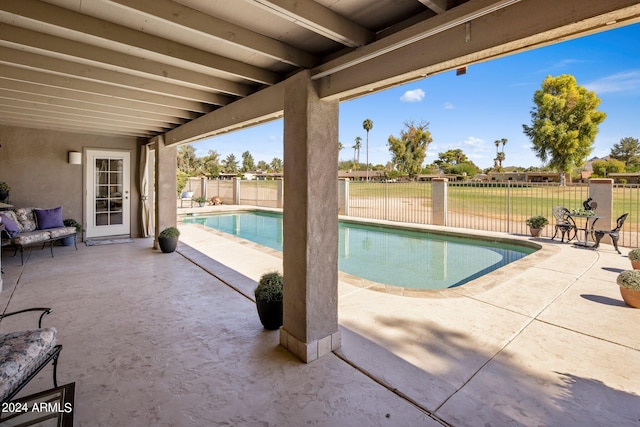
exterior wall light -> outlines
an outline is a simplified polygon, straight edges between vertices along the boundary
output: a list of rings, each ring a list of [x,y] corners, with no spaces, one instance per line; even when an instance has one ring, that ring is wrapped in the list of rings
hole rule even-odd
[[[68,153],[68,163],[70,164],[81,165],[82,163],[82,152],[71,151],[69,152]]]

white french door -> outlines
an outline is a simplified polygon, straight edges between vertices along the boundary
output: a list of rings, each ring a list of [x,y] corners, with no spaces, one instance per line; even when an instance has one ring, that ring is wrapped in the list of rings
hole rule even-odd
[[[87,150],[87,158],[85,171],[86,195],[85,211],[86,225],[86,238],[122,235],[130,235],[130,152],[126,151],[98,150]]]

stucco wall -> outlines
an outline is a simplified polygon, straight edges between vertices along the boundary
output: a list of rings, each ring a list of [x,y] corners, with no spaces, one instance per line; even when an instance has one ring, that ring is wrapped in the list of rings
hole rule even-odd
[[[139,194],[137,181],[138,157],[138,145],[135,138],[115,137],[60,132],[16,127],[0,126],[0,181],[7,182],[11,187],[9,200],[15,207],[29,207],[51,208],[63,205],[63,218],[73,218],[86,224],[83,206],[84,182],[84,165],[73,165],[68,163],[68,151],[82,151],[86,148],[101,149],[131,150],[131,236],[139,236]]]

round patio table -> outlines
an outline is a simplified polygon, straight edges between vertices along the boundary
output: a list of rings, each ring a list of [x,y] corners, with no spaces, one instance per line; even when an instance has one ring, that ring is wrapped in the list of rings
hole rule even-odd
[[[589,233],[593,234],[595,222],[603,216],[595,215],[573,214],[569,214],[568,216],[575,219],[584,219],[584,227],[580,227],[576,225],[576,230],[584,231],[584,240],[575,242],[574,243],[575,246],[590,247],[596,244],[594,243],[589,243]]]

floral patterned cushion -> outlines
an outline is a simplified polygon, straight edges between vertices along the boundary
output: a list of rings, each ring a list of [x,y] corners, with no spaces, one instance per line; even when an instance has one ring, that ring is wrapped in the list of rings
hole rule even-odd
[[[64,227],[60,228],[57,228],[45,230],[50,233],[50,237],[52,238],[56,238],[64,236],[68,236],[76,234],[76,228],[74,227]]]
[[[41,364],[55,345],[56,337],[57,332],[55,328],[44,328],[40,329],[0,334],[0,397],[3,401],[7,395],[32,372]]]
[[[15,210],[15,214],[19,223],[22,225],[23,231],[31,231],[36,230],[37,226],[36,220],[34,215],[33,208],[19,208]]]
[[[17,236],[12,239],[13,244],[20,246],[26,246],[38,242],[42,242],[50,239],[50,230],[37,230],[36,231],[26,232],[21,233]]]

